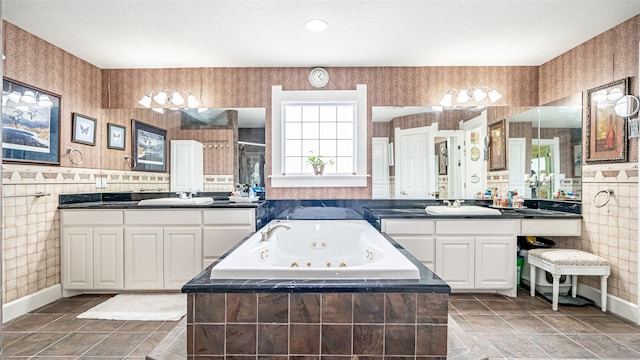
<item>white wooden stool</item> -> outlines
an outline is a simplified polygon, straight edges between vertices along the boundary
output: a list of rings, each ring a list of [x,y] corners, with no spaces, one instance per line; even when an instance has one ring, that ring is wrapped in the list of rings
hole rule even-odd
[[[558,308],[559,286],[559,282],[562,275],[572,275],[572,290],[571,295],[575,299],[577,290],[577,279],[578,275],[587,275],[600,276],[601,300],[601,310],[606,313],[607,283],[607,279],[610,274],[610,266],[609,261],[596,255],[579,250],[569,249],[533,249],[528,251],[528,262],[530,266],[530,295],[535,297],[536,272],[536,268],[542,269],[551,273],[553,278],[552,291],[552,309],[556,312]]]

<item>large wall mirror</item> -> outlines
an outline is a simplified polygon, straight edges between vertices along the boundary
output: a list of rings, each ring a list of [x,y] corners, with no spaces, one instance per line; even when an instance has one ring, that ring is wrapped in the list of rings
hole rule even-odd
[[[372,107],[374,126],[373,172],[381,168],[375,164],[385,161],[384,157],[377,156],[375,145],[389,143],[387,151],[381,153],[388,155],[392,153],[393,159],[387,159],[388,173],[386,178],[372,174],[374,181],[374,198],[474,198],[488,187],[487,181],[488,169],[487,162],[488,150],[485,143],[487,135],[487,114],[515,114],[505,117],[507,132],[507,167],[510,190],[516,190],[526,198],[545,199],[580,200],[581,188],[582,122],[581,98],[579,94],[543,106],[526,108],[519,107],[505,108],[468,107],[443,110],[437,107]]]
[[[204,191],[221,192],[231,192],[239,183],[264,188],[265,182],[264,166],[265,162],[265,126],[266,112],[265,108],[211,108],[199,110],[195,109],[154,111],[150,109],[106,109],[102,112],[106,131],[107,123],[126,128],[124,149],[105,148],[102,152],[101,163],[104,169],[130,171],[134,160],[126,158],[132,155],[133,137],[131,123],[133,119],[137,121],[166,131],[166,151],[167,172],[169,172],[171,160],[170,143],[174,140],[194,140],[203,144]],[[145,179],[149,180],[150,176],[141,176],[139,191],[169,191],[169,188],[145,184]]]

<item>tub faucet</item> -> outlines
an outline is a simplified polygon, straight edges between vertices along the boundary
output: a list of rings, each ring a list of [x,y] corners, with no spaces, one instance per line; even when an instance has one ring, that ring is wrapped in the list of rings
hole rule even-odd
[[[287,230],[291,229],[291,226],[286,224],[278,224],[274,225],[269,225],[267,229],[261,232],[261,240],[259,241],[268,241],[277,230],[282,227],[287,229]]]

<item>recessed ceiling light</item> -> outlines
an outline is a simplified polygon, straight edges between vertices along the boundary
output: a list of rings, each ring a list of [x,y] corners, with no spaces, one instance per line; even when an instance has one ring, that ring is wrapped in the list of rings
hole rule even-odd
[[[321,19],[310,19],[312,20],[308,20],[305,24],[305,28],[309,31],[315,32],[319,32],[324,31],[328,29],[328,23],[325,21]]]

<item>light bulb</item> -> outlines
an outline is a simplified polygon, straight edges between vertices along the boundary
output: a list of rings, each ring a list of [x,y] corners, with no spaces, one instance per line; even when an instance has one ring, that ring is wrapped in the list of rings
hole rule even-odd
[[[42,95],[42,93],[39,97],[38,105],[42,107],[51,107],[53,104],[49,97],[46,95]]]
[[[31,91],[26,91],[23,95],[21,99],[21,101],[26,102],[24,103],[32,104],[36,103],[36,101],[35,94]]]
[[[160,91],[160,92],[156,94],[153,98],[155,102],[161,105],[165,105],[167,98],[167,93],[164,91]]]
[[[152,99],[151,98],[151,93],[150,93],[146,95],[138,101],[139,104],[147,108],[149,108],[151,104]]]
[[[493,89],[490,88],[489,91],[488,95],[491,103],[493,103],[500,99],[502,96],[502,94]]]
[[[169,99],[169,102],[174,105],[181,105],[184,103],[184,99],[179,92],[175,91],[171,96]]]
[[[473,91],[473,96],[476,102],[479,102],[483,100],[487,97],[487,93],[485,93],[482,89],[478,88],[474,88]]]
[[[189,94],[187,100],[187,106],[190,108],[198,108],[200,104],[199,103],[195,96],[193,94]]]
[[[471,97],[466,89],[463,89],[459,91],[456,101],[459,103],[465,103],[469,101]]]
[[[451,91],[448,91],[443,97],[440,103],[443,107],[450,107],[452,104],[452,95]]]

